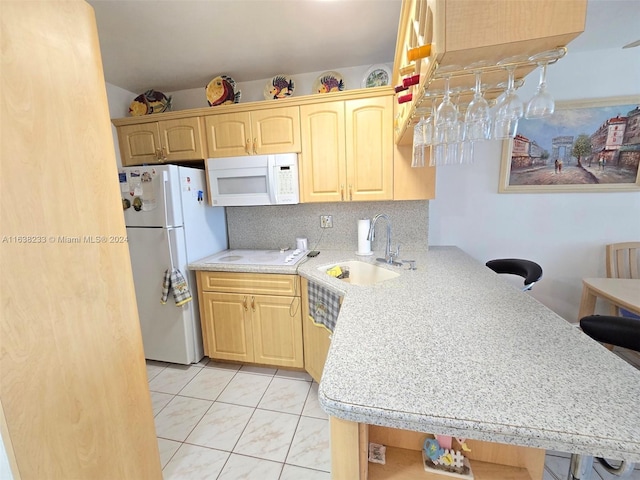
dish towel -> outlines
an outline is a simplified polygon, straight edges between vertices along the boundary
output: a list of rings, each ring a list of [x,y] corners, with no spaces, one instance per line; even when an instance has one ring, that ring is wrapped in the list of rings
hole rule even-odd
[[[317,284],[310,282],[308,284],[309,315],[315,324],[324,326],[328,331],[333,332],[340,309],[340,296]]]
[[[175,268],[166,270],[164,276],[161,303],[165,304],[168,298],[169,291],[173,289],[173,294],[176,306],[181,306],[192,300],[192,297],[185,278],[177,268]]]

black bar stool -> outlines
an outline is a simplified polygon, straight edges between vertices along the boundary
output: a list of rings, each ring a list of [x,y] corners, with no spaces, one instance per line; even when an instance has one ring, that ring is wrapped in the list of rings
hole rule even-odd
[[[497,259],[491,260],[486,263],[486,266],[498,274],[510,274],[520,276],[524,278],[524,286],[523,291],[530,290],[537,281],[539,281],[543,274],[543,271],[540,265],[532,261],[524,259],[508,258],[510,259]]]
[[[640,352],[640,319],[625,317],[620,317],[605,315],[592,315],[584,317],[580,320],[580,326],[584,333],[599,342],[621,347]]]
[[[580,320],[580,326],[584,333],[595,340],[602,343],[621,347],[640,352],[640,319],[605,315],[592,315],[584,317]],[[593,457],[573,454],[571,458],[571,470],[569,478],[576,479],[589,478],[587,474],[583,477],[581,473],[586,467],[589,472],[593,463]],[[619,467],[614,467],[605,458],[597,457],[601,465],[610,473],[617,476],[623,476],[632,471],[634,467],[633,463],[623,461]]]

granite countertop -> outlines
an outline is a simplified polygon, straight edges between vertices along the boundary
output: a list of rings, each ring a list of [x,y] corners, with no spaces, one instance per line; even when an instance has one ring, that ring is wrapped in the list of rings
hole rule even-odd
[[[533,298],[455,247],[432,247],[427,251],[402,256],[416,260],[416,271],[383,265],[401,276],[373,286],[351,285],[322,273],[317,267],[356,259],[375,264],[375,257],[356,257],[352,251],[322,251],[318,257],[303,261],[294,267],[224,266],[194,262],[189,268],[262,273],[296,273],[345,296],[319,389],[319,401],[328,414],[347,420],[404,429],[635,461],[640,461],[640,372],[594,341]]]

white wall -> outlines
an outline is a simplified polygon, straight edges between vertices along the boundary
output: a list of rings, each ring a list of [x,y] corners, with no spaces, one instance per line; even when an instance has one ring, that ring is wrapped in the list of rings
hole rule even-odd
[[[129,105],[138,94],[135,94],[117,86],[107,83],[106,86],[110,118],[120,118],[129,116],[128,111]],[[116,128],[112,123],[112,133],[115,147],[117,164],[119,168],[122,166],[121,158],[120,154]]]
[[[528,258],[542,264],[544,275],[542,281],[535,286],[530,294],[570,322],[577,321],[581,290],[581,278],[605,276],[604,244],[625,241],[640,241],[640,193],[569,193],[497,194],[502,145],[495,140],[481,145],[473,165],[440,167],[437,172],[436,199],[430,202],[429,240],[431,245],[457,245],[481,262],[500,257],[517,257]],[[548,88],[557,100],[571,100],[628,95],[640,95],[640,48],[570,54],[548,69]],[[518,93],[525,100],[535,91],[539,73],[533,72]],[[602,305],[598,310],[604,313]]]
[[[4,444],[1,435],[0,437],[0,479],[7,480],[12,480],[13,476],[9,462]]]

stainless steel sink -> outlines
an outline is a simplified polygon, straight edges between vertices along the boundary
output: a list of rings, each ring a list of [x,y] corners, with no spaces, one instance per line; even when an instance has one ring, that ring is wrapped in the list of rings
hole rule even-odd
[[[325,272],[333,267],[338,266],[343,269],[347,268],[349,272],[349,277],[340,279],[354,285],[367,286],[379,283],[398,277],[399,273],[394,272],[385,268],[382,268],[373,264],[355,260],[318,267],[318,270]]]

